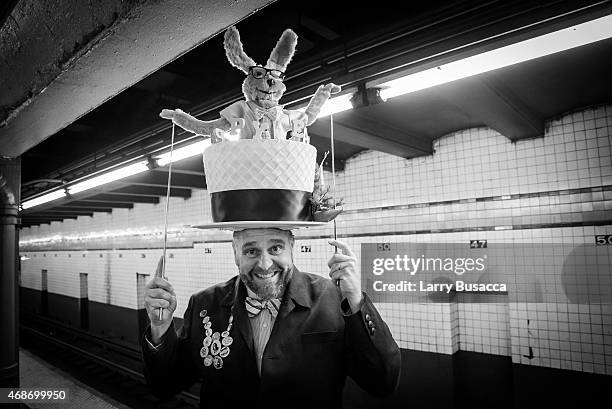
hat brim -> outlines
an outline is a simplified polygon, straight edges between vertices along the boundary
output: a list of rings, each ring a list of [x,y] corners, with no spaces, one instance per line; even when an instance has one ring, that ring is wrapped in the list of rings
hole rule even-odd
[[[199,225],[193,225],[189,227],[200,229],[217,229],[234,231],[247,229],[264,228],[273,228],[285,230],[292,230],[301,228],[316,227],[327,225],[327,222],[299,221],[236,221],[234,222],[222,222],[210,223]]]

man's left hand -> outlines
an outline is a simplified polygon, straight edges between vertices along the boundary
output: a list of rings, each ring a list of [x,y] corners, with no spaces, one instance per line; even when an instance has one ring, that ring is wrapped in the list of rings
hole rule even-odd
[[[356,266],[356,258],[354,254],[347,244],[343,242],[335,240],[330,240],[329,244],[338,248],[341,251],[334,253],[327,263],[330,268],[329,275],[333,281],[339,280],[342,296],[346,298],[353,313],[357,312],[360,309],[363,298],[361,290],[361,283],[360,274]]]

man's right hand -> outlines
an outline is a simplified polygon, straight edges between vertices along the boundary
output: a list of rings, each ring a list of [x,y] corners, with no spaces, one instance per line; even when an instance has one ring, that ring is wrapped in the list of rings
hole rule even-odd
[[[145,295],[144,302],[151,324],[151,340],[155,345],[159,344],[161,337],[171,325],[173,313],[176,309],[177,305],[176,296],[172,285],[166,280],[161,277],[161,271],[164,261],[160,258],[154,278],[149,281],[145,288]],[[159,317],[159,309],[163,307],[163,312],[161,321]]]

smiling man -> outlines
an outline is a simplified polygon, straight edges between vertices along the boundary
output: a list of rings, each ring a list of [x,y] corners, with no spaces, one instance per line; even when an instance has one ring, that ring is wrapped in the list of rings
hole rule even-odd
[[[256,64],[244,51],[237,30],[231,26],[225,33],[224,44],[228,61],[246,74],[242,87],[245,98],[222,110],[218,119],[210,121],[199,120],[179,110],[162,110],[160,115],[187,130],[199,134],[217,136],[203,154],[207,190],[210,196],[210,211],[213,222],[193,227],[233,230],[233,248],[238,274],[227,281],[192,295],[184,315],[183,326],[176,332],[172,317],[177,305],[174,289],[160,274],[161,262],[155,278],[146,285],[145,305],[151,324],[141,341],[146,377],[153,391],[161,396],[173,395],[197,381],[201,381],[200,406],[214,408],[341,408],[345,381],[348,375],[373,396],[389,395],[398,385],[400,366],[399,349],[388,328],[367,296],[363,293],[355,255],[345,243],[333,240],[328,243],[337,248],[329,260],[328,276],[300,272],[294,264],[294,229],[323,226],[342,211],[331,206],[322,177],[316,177],[317,149],[309,143],[305,127],[314,121],[326,100],[341,89],[332,83],[320,86],[304,111],[284,109],[278,102],[284,91],[284,73],[295,51],[297,36],[292,30],[285,30],[264,66]],[[238,138],[225,137],[222,130]]]
[[[273,229],[251,229],[235,232],[233,246],[235,260],[239,270],[240,279],[245,283],[247,290],[264,300],[268,300],[281,297],[286,285],[291,278],[293,263],[292,251],[294,239],[290,231],[280,231]]]
[[[147,378],[154,391],[161,396],[170,396],[201,379],[201,407],[226,407],[341,408],[343,387],[347,376],[351,376],[362,388],[376,396],[389,395],[396,387],[399,379],[400,361],[399,350],[386,325],[369,299],[362,291],[354,254],[345,243],[332,240],[328,243],[340,249],[329,258],[329,278],[299,271],[293,264],[294,237],[291,231],[271,228],[236,230],[233,240],[234,257],[239,274],[226,282],[196,293],[191,298],[184,316],[183,327],[176,333],[172,317],[177,305],[173,287],[167,280],[157,277],[147,284],[145,304],[151,323],[143,341],[143,352]],[[160,307],[164,308],[161,321],[158,313]]]

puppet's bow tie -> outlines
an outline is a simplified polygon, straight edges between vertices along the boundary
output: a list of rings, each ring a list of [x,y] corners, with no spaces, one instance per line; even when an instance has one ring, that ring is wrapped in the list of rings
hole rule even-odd
[[[261,108],[256,108],[256,114],[258,119],[262,119],[262,118],[266,117],[271,121],[276,121],[276,120],[278,116],[278,111],[275,106],[271,108],[267,109]]]
[[[281,301],[280,299],[273,299],[264,301],[253,298],[247,296],[245,302],[246,309],[249,317],[251,318],[257,316],[263,309],[268,309],[274,319],[277,315],[280,307]]]

